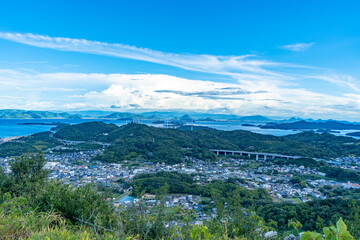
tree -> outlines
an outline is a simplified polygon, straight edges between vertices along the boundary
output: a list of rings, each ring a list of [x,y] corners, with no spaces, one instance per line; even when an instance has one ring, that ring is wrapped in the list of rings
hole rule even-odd
[[[302,188],[306,188],[307,184],[306,181],[302,180],[300,183],[300,185]]]
[[[46,161],[42,153],[39,153],[34,155],[25,154],[20,157],[15,158],[10,164],[11,173],[8,180],[9,184],[7,184],[7,188],[2,191],[8,191],[16,195],[23,195],[32,192],[34,189],[43,185],[44,181],[46,181],[50,171],[44,169]]]
[[[294,184],[300,184],[302,180],[299,176],[295,176],[291,178],[290,182]]]

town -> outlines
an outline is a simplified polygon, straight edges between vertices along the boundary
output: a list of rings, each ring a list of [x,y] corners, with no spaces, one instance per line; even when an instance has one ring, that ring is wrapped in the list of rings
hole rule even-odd
[[[114,205],[127,205],[136,201],[135,198],[126,197],[131,191],[131,182],[137,174],[148,173],[168,172],[175,171],[181,173],[190,174],[196,182],[201,185],[217,180],[225,180],[231,178],[242,180],[237,183],[247,189],[265,188],[273,197],[275,201],[282,201],[295,203],[311,201],[313,199],[326,199],[328,196],[321,191],[324,187],[330,189],[353,189],[360,188],[359,184],[348,182],[343,182],[332,180],[325,178],[325,173],[316,170],[308,167],[292,165],[293,164],[282,166],[273,164],[271,160],[259,160],[225,157],[216,162],[207,162],[202,160],[186,157],[185,156],[184,163],[169,165],[171,164],[146,162],[134,164],[135,163],[125,160],[121,164],[115,163],[106,163],[92,159],[102,153],[103,149],[98,150],[74,152],[55,154],[45,154],[45,158],[48,162],[44,167],[51,171],[48,179],[56,179],[78,186],[91,183],[98,184],[111,189],[123,198],[113,199]],[[185,196],[183,197],[173,197],[168,199],[168,206],[180,205],[186,208],[195,209],[199,210],[198,204],[201,199],[196,196]],[[328,164],[332,164],[337,167],[359,171],[358,167],[353,167],[354,163],[358,163],[360,158],[354,157],[345,157],[329,161]],[[0,165],[6,173],[10,172],[9,162],[13,160],[13,157],[0,158]],[[309,178],[302,182],[296,181],[296,176],[317,176],[317,180]],[[155,197],[147,195],[144,198],[148,204],[154,204]]]

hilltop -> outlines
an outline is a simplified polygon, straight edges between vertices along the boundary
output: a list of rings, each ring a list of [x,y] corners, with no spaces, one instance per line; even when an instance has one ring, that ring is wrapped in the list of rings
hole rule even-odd
[[[88,141],[96,139],[99,135],[104,134],[110,133],[112,131],[118,128],[116,125],[112,124],[107,124],[103,122],[87,122],[83,123],[74,125],[70,125],[59,129],[54,135],[54,137],[62,139],[77,141]]]
[[[183,131],[188,129],[169,129],[152,127],[145,125],[132,123],[120,127],[112,126],[99,122],[74,125],[60,129],[54,136],[59,137],[63,139],[89,141],[94,140],[112,144],[98,159],[111,162],[119,162],[124,160],[139,159],[143,159],[147,161],[155,161],[173,163],[177,163],[183,161],[183,157],[188,156],[195,157],[206,160],[216,160],[216,156],[208,149],[225,149],[251,151],[279,153],[290,155],[296,155],[322,158],[333,157],[337,156],[335,152],[329,152],[320,145],[318,146],[309,144],[303,141],[296,140],[286,137],[279,137],[268,135],[263,135],[246,131],[239,130],[233,131],[222,131],[209,128],[195,128],[194,131]],[[89,134],[92,130],[93,134]]]

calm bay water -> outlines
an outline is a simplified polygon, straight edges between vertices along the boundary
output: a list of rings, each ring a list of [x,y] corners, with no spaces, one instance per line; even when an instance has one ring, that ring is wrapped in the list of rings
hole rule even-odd
[[[55,123],[61,123],[76,124],[85,122],[96,121],[101,121],[98,119],[0,119],[0,138],[19,136],[24,136],[44,131],[48,131],[57,124],[49,125],[22,125],[25,123],[44,123],[48,124]],[[213,122],[196,122],[192,125],[197,126],[203,126],[213,128],[220,130],[230,131],[235,130],[242,130],[251,131],[256,133],[272,135],[277,136],[283,136],[300,132],[300,131],[285,130],[271,129],[262,129],[256,126],[242,126],[243,122],[235,122],[225,121]],[[100,120],[109,123],[113,123],[119,126],[123,125],[127,123],[126,121],[116,120]],[[163,124],[154,124],[149,121],[146,121],[142,123],[152,126],[159,127],[163,127]],[[346,131],[340,131],[340,133],[334,135],[344,135],[349,132],[353,132],[351,129]],[[258,123],[247,123],[248,124],[258,125]]]
[[[78,119],[80,120],[74,119],[0,119],[0,138],[19,136],[24,136],[44,131],[48,131],[53,127],[56,125],[22,125],[25,123],[44,123],[49,124],[59,122],[72,124],[81,123],[86,121],[88,120]]]

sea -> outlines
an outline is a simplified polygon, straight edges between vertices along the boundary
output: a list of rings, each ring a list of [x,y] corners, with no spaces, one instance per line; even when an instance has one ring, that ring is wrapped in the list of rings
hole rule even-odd
[[[128,123],[128,121],[122,120],[91,119],[0,119],[0,138],[3,138],[19,136],[25,136],[44,131],[48,131],[59,123],[76,124],[85,122],[98,121],[102,121],[106,123],[112,123],[120,126],[124,125]],[[237,130],[244,130],[262,134],[278,136],[283,136],[298,133],[302,131],[291,130],[271,129],[263,129],[259,127],[259,123],[243,122],[235,121],[204,121],[202,122],[197,122],[191,123],[191,125],[198,126],[208,127],[220,130],[228,131]],[[157,124],[150,121],[143,121],[139,123],[141,123],[156,127],[164,127],[164,124]],[[344,131],[339,131],[339,133],[333,133],[336,135],[345,136],[349,132],[353,132],[357,130],[346,130]],[[244,123],[253,126],[243,126]]]

